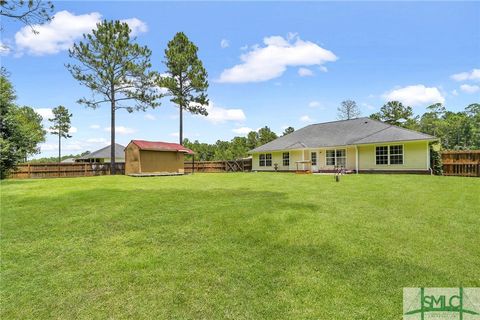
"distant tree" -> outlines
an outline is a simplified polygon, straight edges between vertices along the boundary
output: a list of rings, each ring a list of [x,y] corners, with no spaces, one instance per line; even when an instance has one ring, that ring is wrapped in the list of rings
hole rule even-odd
[[[471,120],[471,125],[473,129],[472,136],[472,147],[476,149],[480,149],[480,103],[473,103],[469,105],[468,105],[465,110],[466,110],[467,116],[469,116]]]
[[[385,104],[381,107],[380,112],[370,115],[370,118],[382,121],[389,124],[404,127],[407,125],[409,120],[412,121],[413,117],[413,109],[409,106],[405,107],[401,102],[397,101],[390,101]]]
[[[9,171],[15,168],[18,162],[23,161],[30,155],[39,153],[38,143],[45,141],[45,132],[42,127],[42,117],[29,107],[18,107],[15,103],[16,96],[14,88],[9,80],[5,69],[1,69],[0,78],[0,179],[5,178]]]
[[[278,137],[275,132],[274,132],[267,126],[266,126],[258,130],[259,140],[258,142],[260,146],[261,145],[265,144],[278,138]]]
[[[66,107],[62,106],[59,106],[52,109],[54,117],[48,120],[54,124],[50,128],[50,132],[54,135],[58,135],[58,162],[61,162],[62,157],[61,156],[61,138],[67,139],[73,137],[69,133],[71,126],[71,117],[72,115]]]
[[[290,126],[291,127],[287,127],[282,134],[282,136],[284,136],[294,132],[295,130],[294,128]]]
[[[50,1],[34,0],[0,0],[0,16],[17,20],[31,28],[32,32],[37,33],[39,32],[35,29],[35,25],[40,25],[51,20],[54,9],[54,5]]]
[[[445,107],[441,103],[437,103],[427,107],[427,112],[422,115],[420,119],[419,126],[419,131],[435,136],[441,132],[443,123],[442,117],[443,117],[446,111]]]
[[[252,131],[248,133],[247,138],[247,148],[250,150],[256,148],[258,145],[259,147],[259,136],[258,132],[254,131]]]
[[[165,64],[167,68],[166,76],[159,77],[158,85],[168,91],[167,95],[171,97],[170,101],[177,105],[179,109],[179,142],[183,143],[183,109],[191,113],[198,114],[206,116],[208,113],[205,107],[209,102],[206,92],[208,86],[207,73],[201,61],[197,55],[198,48],[190,41],[184,33],[178,32],[168,44],[168,48],[165,51]]]
[[[99,100],[94,97],[88,98],[82,98],[77,102],[93,109],[106,102],[110,103],[111,123],[111,174],[115,174],[115,111],[122,108],[130,112],[137,110],[145,111],[149,107],[155,108],[160,105],[156,100],[162,96],[158,93],[155,82],[157,74],[149,70],[151,66],[150,58],[151,50],[134,42],[130,37],[130,29],[127,23],[116,21],[109,21],[105,20],[97,25],[97,29],[88,34],[83,34],[83,41],[76,43],[69,51],[70,57],[78,61],[79,65],[66,64],[66,66],[74,78],[100,96]],[[122,105],[127,101],[133,101],[134,105]]]
[[[355,118],[358,118],[361,114],[360,110],[355,101],[351,100],[346,100],[341,102],[341,104],[337,109],[338,113],[337,118],[340,120],[347,120]]]

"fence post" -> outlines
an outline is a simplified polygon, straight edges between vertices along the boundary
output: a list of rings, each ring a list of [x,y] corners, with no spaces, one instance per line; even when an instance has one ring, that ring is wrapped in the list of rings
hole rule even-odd
[[[28,178],[31,178],[31,171],[30,164],[28,164]]]

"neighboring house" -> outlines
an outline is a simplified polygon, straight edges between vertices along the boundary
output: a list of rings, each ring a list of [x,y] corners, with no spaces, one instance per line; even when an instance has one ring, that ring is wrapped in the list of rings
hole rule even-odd
[[[110,145],[100,149],[92,152],[88,154],[76,159],[75,162],[79,162],[100,163],[110,163],[111,153],[110,155],[111,150]],[[124,151],[125,147],[121,145],[116,143],[115,146],[115,163],[125,163],[125,155]]]
[[[62,159],[61,163],[74,163],[76,159],[74,158],[67,158],[63,160]]]
[[[358,172],[373,172],[379,171],[398,172],[402,171],[413,172],[428,172],[430,167],[430,161],[429,142],[439,140],[429,135],[391,125],[368,118],[359,118],[348,120],[344,120],[310,125],[285,136],[279,138],[248,152],[253,155],[252,170],[257,171],[274,171],[276,163],[279,171],[295,171],[298,165],[301,169],[310,169],[314,172],[330,172],[339,167]]]
[[[139,140],[132,140],[125,149],[125,157],[126,161],[125,170],[125,174],[163,173],[175,173],[184,174],[184,154],[194,154],[193,151],[177,143],[158,142]]]

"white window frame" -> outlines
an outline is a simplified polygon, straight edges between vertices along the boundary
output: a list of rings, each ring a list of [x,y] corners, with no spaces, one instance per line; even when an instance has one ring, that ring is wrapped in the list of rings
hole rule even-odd
[[[271,167],[273,162],[273,158],[272,153],[266,153],[265,156],[265,167]],[[271,162],[270,163],[269,165],[267,161]],[[269,160],[268,158],[269,155]]]
[[[345,166],[343,167],[347,168],[347,158],[348,160],[347,153],[347,148],[339,148],[335,149],[326,149],[325,152],[325,165],[328,166],[337,166],[337,150],[344,150],[345,152]],[[327,159],[331,158],[333,157],[327,157],[327,152],[329,151],[334,151],[334,155],[333,160],[334,158],[334,165],[328,164]],[[338,158],[342,158],[344,157],[340,157]]]
[[[259,154],[259,167],[265,167],[266,160],[265,155],[266,154]],[[262,157],[263,155],[263,159],[262,161]],[[263,161],[263,165],[262,163]]]
[[[374,145],[374,150],[375,165],[378,166],[401,166],[405,165],[405,148],[404,144],[383,144],[381,145]],[[390,147],[394,147],[392,146],[401,146],[402,148],[402,154],[401,152],[402,158],[402,163],[400,164],[391,164],[390,161],[390,155],[391,157],[390,151]],[[387,147],[387,164],[377,164],[377,156],[376,151],[377,147]],[[394,155],[401,155],[399,154],[391,154]]]
[[[318,153],[315,151],[311,151],[310,154],[311,165],[313,166],[317,166],[318,164]],[[313,156],[312,158],[313,154],[315,157],[315,164],[313,161]]]
[[[282,155],[282,165],[285,167],[289,167],[290,163],[290,152],[283,152]],[[287,155],[287,157],[284,156]],[[284,163],[287,162],[287,164]]]

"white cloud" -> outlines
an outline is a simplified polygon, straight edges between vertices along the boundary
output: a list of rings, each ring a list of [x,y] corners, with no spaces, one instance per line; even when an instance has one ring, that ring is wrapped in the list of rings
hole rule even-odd
[[[103,138],[91,138],[86,140],[87,143],[104,144],[108,143],[107,139]]]
[[[254,129],[247,127],[239,127],[241,128],[236,128],[232,130],[234,133],[242,135],[247,135],[249,132],[254,131],[255,131]]]
[[[460,88],[463,92],[470,93],[474,93],[479,91],[480,90],[480,86],[476,85],[472,85],[464,84],[460,86]]]
[[[311,76],[315,75],[314,74],[313,71],[307,68],[306,68],[303,67],[298,69],[298,75],[302,77]]]
[[[78,132],[78,128],[77,128],[73,126],[71,126],[69,132],[70,133],[77,133]]]
[[[225,39],[222,39],[220,43],[221,48],[225,48],[229,47],[230,43],[229,44],[229,40]]]
[[[77,39],[81,38],[83,33],[89,33],[94,29],[101,18],[101,14],[97,12],[93,12],[88,14],[79,15],[75,15],[67,11],[60,11],[55,14],[53,20],[43,25],[35,25],[34,28],[40,33],[34,34],[29,26],[22,27],[15,35],[15,39],[18,49],[27,51],[32,54],[38,55],[59,53],[58,52],[69,49]]]
[[[328,72],[328,68],[324,66],[320,66],[319,69],[320,71],[324,72]]]
[[[100,129],[100,125],[94,124],[93,124],[89,126],[91,127],[89,128],[94,129]]]
[[[205,107],[208,113],[208,117],[200,116],[214,123],[222,123],[226,121],[244,121],[246,118],[244,111],[241,109],[233,109],[235,108],[230,109],[219,107],[214,105],[212,101]]]
[[[41,143],[39,145],[41,152],[49,151],[58,150],[58,145],[47,143]]]
[[[9,54],[11,50],[10,47],[1,40],[0,41],[0,56],[5,56]]]
[[[458,96],[458,91],[455,89],[451,91],[451,94],[454,96]]]
[[[51,108],[37,108],[35,109],[34,109],[36,113],[40,114],[42,117],[44,121],[48,121],[49,118],[53,118],[53,113]]]
[[[147,120],[151,120],[152,121],[156,120],[156,117],[154,115],[150,114],[145,114],[144,118]]]
[[[309,102],[308,106],[312,108],[314,108],[321,107],[321,103],[318,101],[313,101]]]
[[[281,76],[288,67],[301,66],[311,66],[315,65],[319,66],[327,62],[337,60],[337,57],[331,51],[327,50],[312,42],[301,40],[296,34],[290,34],[286,39],[280,36],[270,36],[263,39],[264,47],[254,46],[250,48],[250,51],[240,55],[241,63],[223,71],[220,76],[219,82],[230,83],[260,82],[270,80]]]
[[[96,28],[97,23],[101,22],[101,14],[97,12],[87,13],[89,14],[76,15],[65,10],[56,13],[51,21],[42,25],[34,25],[35,30],[37,30],[39,34],[34,34],[31,27],[25,26],[18,31],[15,35],[15,42],[19,52],[27,52],[34,55],[54,54],[70,48],[76,40],[80,39],[84,33],[88,33]],[[132,18],[121,21],[127,22],[132,30],[132,35],[136,35],[142,32],[146,32],[147,28],[146,24],[137,18]]]
[[[388,101],[399,101],[407,105],[412,106],[432,104],[438,102],[442,103],[446,100],[440,92],[438,88],[434,87],[427,87],[423,85],[419,84],[396,89],[386,93],[382,96]]]
[[[480,79],[480,69],[472,69],[472,70],[468,72],[464,72],[452,75],[451,78],[456,81],[460,81],[475,80],[479,81]]]
[[[115,133],[120,134],[122,135],[135,133],[136,131],[135,129],[122,126],[116,126],[115,129]],[[106,127],[105,126],[104,131],[110,132],[111,130],[111,128],[110,127]]]
[[[140,34],[140,33],[144,33],[148,31],[148,27],[147,27],[146,23],[136,18],[131,18],[127,19],[121,20],[121,22],[126,22],[131,30],[131,36],[136,36]]]
[[[177,137],[178,139],[179,135],[179,132],[175,132],[168,134],[173,137]]]
[[[300,117],[300,121],[306,123],[310,123],[315,121],[307,115],[303,115],[305,116]]]

